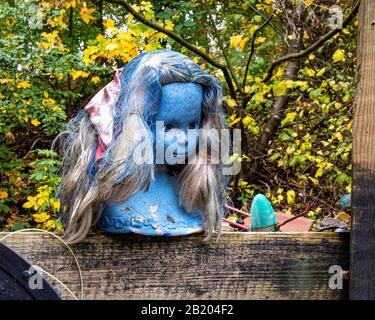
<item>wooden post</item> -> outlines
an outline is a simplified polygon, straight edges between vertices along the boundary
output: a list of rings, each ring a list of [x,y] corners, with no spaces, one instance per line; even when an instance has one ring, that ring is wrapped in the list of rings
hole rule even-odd
[[[375,0],[362,0],[359,11],[358,63],[358,82],[356,103],[354,111],[353,137],[353,194],[352,203],[353,207],[351,245],[351,266],[350,299],[375,299]]]

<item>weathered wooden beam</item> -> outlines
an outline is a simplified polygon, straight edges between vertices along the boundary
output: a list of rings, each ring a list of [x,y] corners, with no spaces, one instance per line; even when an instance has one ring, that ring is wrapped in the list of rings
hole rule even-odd
[[[349,233],[249,233],[233,232],[223,234],[218,242],[203,244],[201,235],[193,235],[185,237],[149,237],[133,235],[111,236],[100,234],[90,235],[81,243],[72,246],[83,272],[85,299],[346,299],[348,291],[347,284],[342,290],[329,288],[329,268],[334,265],[338,265],[344,270],[348,270],[349,258]],[[80,283],[76,265],[68,250],[56,239],[48,235],[28,232],[13,235],[5,239],[4,243],[26,258],[32,263],[45,269],[63,282],[79,297]],[[59,285],[51,281],[63,294],[63,298],[72,298]],[[6,234],[0,232],[0,239]]]
[[[354,109],[353,136],[353,176],[352,219],[351,262],[350,299],[375,299],[375,0],[362,0],[359,12],[358,65],[358,83],[355,108]]]

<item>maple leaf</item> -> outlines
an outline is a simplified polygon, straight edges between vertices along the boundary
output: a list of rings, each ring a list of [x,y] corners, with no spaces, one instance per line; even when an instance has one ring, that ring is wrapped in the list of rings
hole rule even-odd
[[[27,81],[23,81],[17,84],[17,88],[21,89],[20,88],[26,89],[31,87],[31,84]]]
[[[84,5],[80,10],[80,15],[83,21],[87,24],[91,21],[89,20],[94,20],[95,18],[91,15],[95,10],[95,8],[89,8]]]

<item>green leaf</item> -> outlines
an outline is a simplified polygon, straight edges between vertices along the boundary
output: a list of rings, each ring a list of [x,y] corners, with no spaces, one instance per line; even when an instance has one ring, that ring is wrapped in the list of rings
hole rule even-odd
[[[289,124],[293,123],[297,115],[297,113],[295,112],[289,112],[291,113],[287,113],[286,117],[281,121],[281,126],[283,127]]]
[[[317,72],[316,77],[320,77],[323,76],[324,72],[325,74],[326,68],[327,67],[325,67],[321,69]]]
[[[320,88],[310,91],[309,96],[309,97],[314,99],[318,98],[321,94],[321,89]]]

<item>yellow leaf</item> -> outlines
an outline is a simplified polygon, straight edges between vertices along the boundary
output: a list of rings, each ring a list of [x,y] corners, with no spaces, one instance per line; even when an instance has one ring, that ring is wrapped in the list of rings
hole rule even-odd
[[[264,37],[259,37],[253,42],[256,44],[261,44],[265,42],[266,40],[266,38]]]
[[[113,20],[112,19],[108,19],[104,21],[103,24],[105,28],[114,28],[115,26],[115,24]]]
[[[315,184],[313,185],[318,185],[319,183],[317,179],[311,177],[307,177]]]
[[[89,20],[94,20],[95,18],[90,14],[93,13],[95,10],[95,8],[88,8],[84,5],[80,10],[80,15],[83,21],[87,24],[91,21]]]
[[[8,197],[8,193],[5,191],[0,191],[0,199],[6,199]]]
[[[285,85],[286,83],[287,88],[293,88],[294,84],[294,81],[292,80],[285,80]]]
[[[234,120],[229,123],[229,127],[232,127],[233,126],[241,120],[241,118],[239,117],[234,119],[232,119]]]
[[[249,126],[254,123],[255,123],[255,120],[251,117],[248,115],[242,119],[243,124],[245,128]]]
[[[95,46],[89,46],[83,51],[84,56],[82,60],[86,65],[90,64],[92,61],[96,59],[97,55],[95,55],[99,52],[99,48]]]
[[[334,136],[338,141],[342,141],[343,139],[343,134],[342,136],[341,132],[336,132]]]
[[[345,188],[345,190],[347,193],[351,193],[352,191],[352,187],[353,186],[349,185]]]
[[[46,221],[50,218],[50,215],[46,213],[42,212],[44,213],[39,213],[33,214],[33,219],[34,217],[35,222],[40,223],[42,223]]]
[[[65,4],[65,8],[67,8],[67,9],[71,7],[74,8],[75,8],[76,4],[76,0],[72,0],[74,1],[69,1],[66,3]]]
[[[23,81],[17,84],[17,88],[19,89],[23,88],[21,89],[26,89],[31,87],[31,84],[27,81]]]
[[[13,82],[13,79],[5,78],[1,78],[0,80],[0,84],[8,83]]]
[[[317,178],[323,175],[323,168],[321,165],[316,172],[315,177]]]
[[[49,230],[55,229],[56,227],[56,225],[54,220],[49,220],[43,224],[43,228]]]
[[[52,105],[56,103],[56,102],[55,100],[51,98],[46,98],[48,99],[43,99],[42,102],[43,105]]]
[[[27,199],[28,201],[24,203],[22,207],[28,209],[33,207],[34,210],[37,210],[38,208],[37,199],[34,197],[28,196]]]
[[[100,78],[97,76],[95,76],[91,78],[91,82],[95,84],[98,84],[96,83],[100,82]]]
[[[63,20],[63,15],[58,15],[60,16],[56,17],[56,20],[60,27],[62,28],[66,28],[67,26]]]
[[[39,126],[41,123],[39,120],[35,119],[34,118],[31,122],[31,124],[35,126]]]
[[[0,100],[2,100],[5,96],[4,95],[0,93]]]
[[[118,44],[116,43],[110,43],[106,45],[105,50],[112,51],[118,47]]]
[[[230,98],[226,101],[228,106],[232,108],[236,107],[237,105],[236,101],[232,98]]]
[[[248,40],[248,38],[246,37],[244,38],[240,41],[239,46],[240,50],[244,50],[243,49]]]
[[[169,21],[166,21],[165,25],[165,29],[169,30],[169,31],[173,30],[174,26],[173,22],[168,20]]]
[[[60,208],[60,200],[58,199],[52,199],[54,198],[50,199],[50,204],[54,210],[58,211]]]
[[[80,70],[73,70],[69,73],[72,75],[73,80],[77,79],[77,78],[81,77],[85,78],[89,76],[89,74],[91,73]]]
[[[104,21],[103,24],[105,28],[105,30],[107,33],[114,34],[118,32],[118,30],[115,25],[114,21],[112,19],[108,19]]]
[[[315,71],[314,70],[310,68],[306,68],[306,72],[309,77],[313,77],[315,75]]]
[[[240,43],[242,39],[242,35],[235,35],[237,36],[233,36],[230,40],[230,46],[233,48],[238,48]]]
[[[264,92],[257,92],[255,95],[261,103],[264,102]]]
[[[42,32],[41,35],[46,41],[39,42],[38,45],[40,47],[46,50],[51,48],[57,45],[59,45],[61,44],[61,40],[59,38],[58,31],[54,30],[56,31],[54,31],[50,33]]]
[[[283,96],[285,93],[287,89],[287,85],[285,81],[280,81],[280,82],[276,84],[273,88],[274,94],[277,96]]]
[[[295,191],[293,190],[288,190],[287,193],[287,202],[289,205],[294,204],[296,196]]]
[[[340,61],[344,61],[345,59],[345,51],[341,49],[337,49],[339,50],[336,50],[332,57],[333,57],[333,63],[340,62]]]
[[[48,18],[47,21],[47,22],[53,29],[55,27],[55,23],[53,19],[52,18]]]

